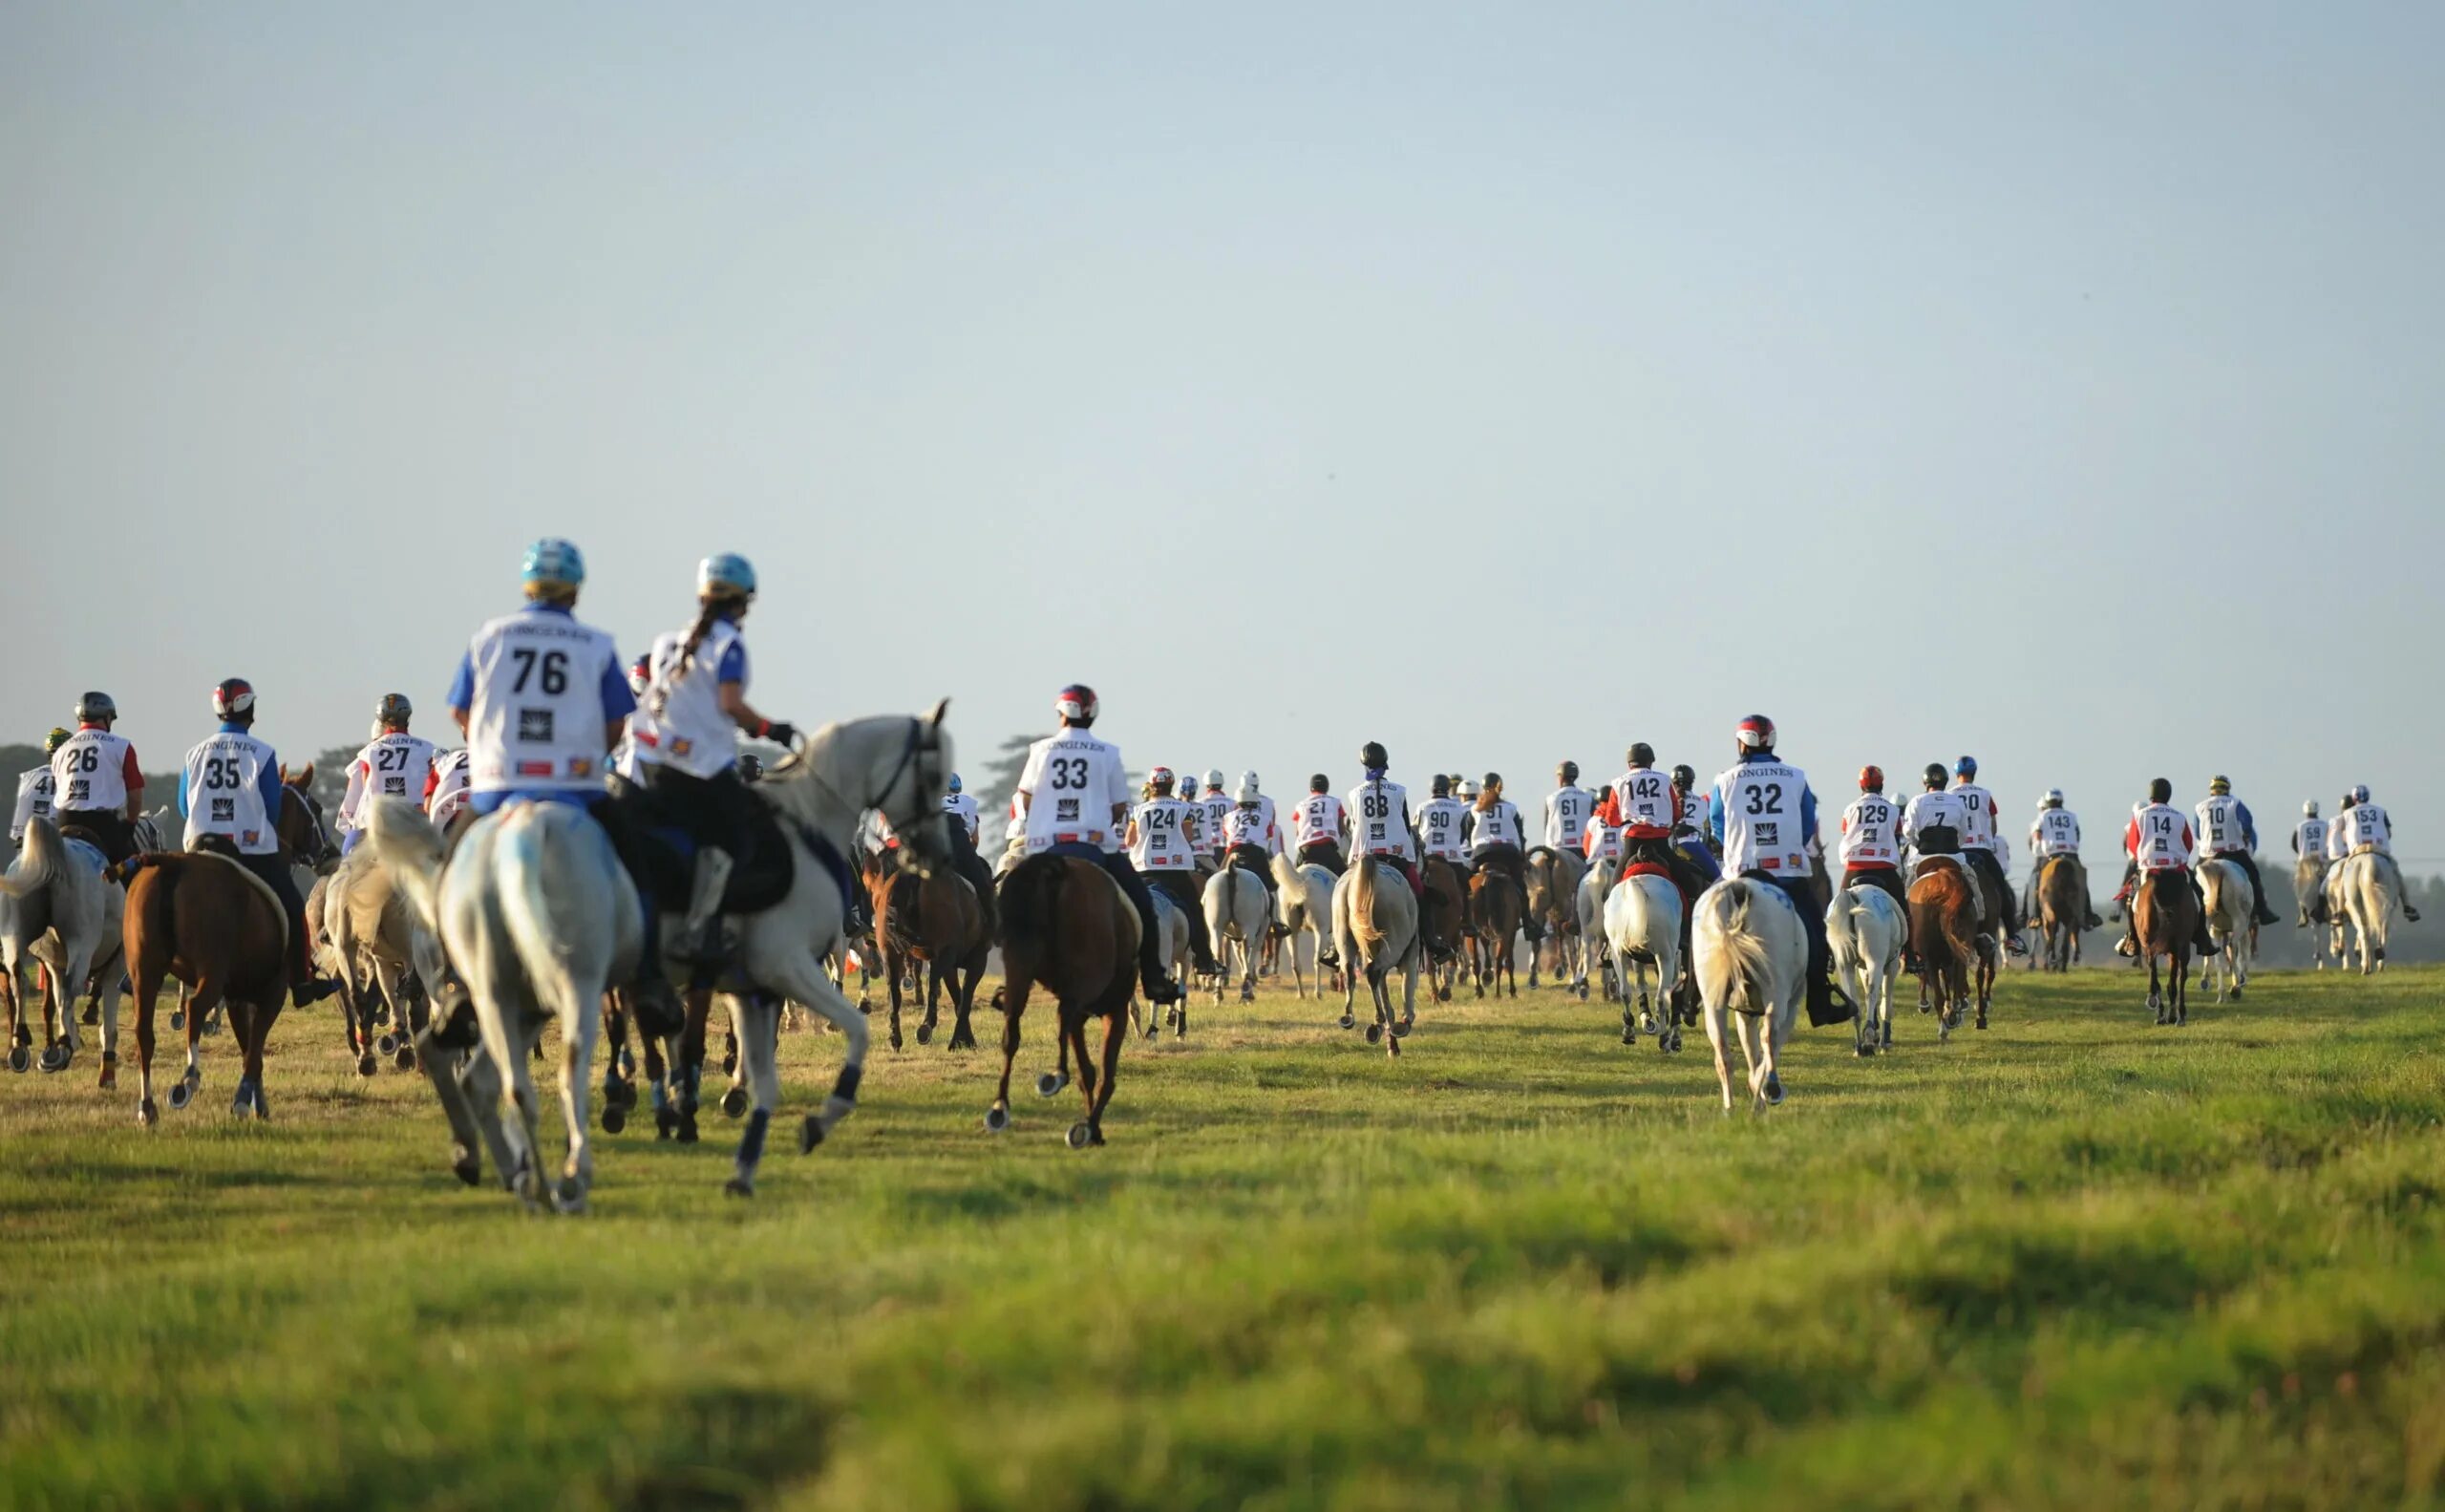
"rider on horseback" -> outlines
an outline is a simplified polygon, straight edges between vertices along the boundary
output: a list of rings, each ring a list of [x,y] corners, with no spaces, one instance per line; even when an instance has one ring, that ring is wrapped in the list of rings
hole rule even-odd
[[[1197,877],[1199,806],[1174,795],[1175,777],[1170,768],[1159,766],[1150,771],[1147,786],[1152,795],[1130,815],[1126,839],[1131,863],[1150,888],[1163,892],[1189,921],[1194,969],[1201,975],[1220,976],[1221,969],[1213,959],[1210,932],[1201,902]]]
[[[1073,684],[1060,692],[1054,704],[1063,728],[1031,747],[1018,782],[1017,797],[1025,816],[1026,847],[1030,854],[1049,853],[1092,862],[1111,875],[1137,913],[1140,929],[1138,963],[1142,987],[1151,1004],[1159,1005],[1181,1001],[1183,992],[1165,971],[1149,888],[1123,852],[1104,848],[1105,836],[1118,834],[1126,823],[1129,806],[1124,765],[1117,748],[1090,734],[1100,708],[1092,688]]]
[[[229,678],[217,685],[212,695],[212,709],[222,722],[218,732],[190,750],[181,772],[177,806],[186,819],[184,846],[193,851],[206,835],[223,838],[229,848],[223,852],[269,887],[287,918],[290,995],[296,1007],[306,1007],[337,990],[338,983],[316,978],[311,961],[302,898],[281,847],[278,821],[284,800],[280,763],[273,749],[250,734],[255,715],[255,691],[243,679]]]
[[[755,568],[741,556],[725,552],[702,561],[697,577],[698,614],[689,629],[662,634],[648,654],[651,681],[643,702],[650,723],[637,732],[635,751],[645,787],[655,797],[664,816],[682,825],[697,842],[686,916],[670,949],[676,959],[702,964],[719,954],[717,920],[728,882],[760,818],[757,799],[737,773],[737,734],[791,746],[797,733],[794,725],[766,718],[745,700],[749,657],[738,627],[756,596]]]
[[[1415,857],[1416,841],[1411,827],[1405,786],[1388,780],[1389,758],[1385,746],[1371,739],[1363,745],[1361,755],[1364,780],[1350,791],[1346,807],[1358,815],[1357,850],[1398,871],[1409,884],[1414,895],[1422,896],[1422,884]],[[1442,777],[1435,778],[1437,797],[1441,799]]]
[[[1737,763],[1718,777],[1710,804],[1710,827],[1721,840],[1727,873],[1775,887],[1788,899],[1809,942],[1806,972],[1807,1009],[1812,1025],[1838,1022],[1855,1016],[1856,1007],[1830,976],[1831,959],[1822,909],[1816,904],[1807,846],[1817,834],[1816,800],[1803,771],[1782,761],[1775,752],[1776,731],[1772,721],[1759,713],[1742,719],[1736,730]]]
[[[480,818],[517,801],[560,802],[583,808],[599,822],[635,882],[646,918],[635,986],[641,1012],[666,1024],[682,1017],[675,993],[661,970],[648,872],[635,838],[604,784],[606,762],[623,734],[636,703],[609,633],[576,620],[573,613],[585,574],[582,553],[566,540],[544,539],[528,547],[521,572],[526,606],[479,627],[462,656],[447,698],[454,719],[468,740],[468,811]],[[445,983],[443,990],[463,1003],[463,988]],[[436,1022],[456,1017],[455,1006]]]
[[[1346,864],[1343,846],[1350,832],[1350,813],[1341,799],[1330,793],[1329,777],[1320,773],[1310,777],[1310,794],[1294,808],[1292,819],[1297,864],[1321,864],[1336,878],[1343,874]]]
[[[1266,888],[1269,917],[1274,906],[1276,886],[1271,870],[1271,857],[1282,853],[1282,843],[1257,785],[1254,772],[1242,777],[1235,805],[1226,811],[1222,821],[1222,846],[1226,863],[1235,857],[1243,869],[1258,877]]]
[[[2020,937],[2025,926],[2019,900],[1997,851],[2000,841],[1997,813],[1991,793],[1975,782],[1979,763],[1967,755],[1959,757],[1953,770],[1957,779],[1951,791],[1961,809],[1959,842],[1964,857],[1982,880],[2001,900],[2003,942],[2009,954],[2024,954],[2027,950]]]
[[[1634,742],[1626,752],[1626,770],[1613,781],[1596,810],[1596,820],[1620,831],[1624,873],[1642,864],[1661,866],[1681,895],[1681,958],[1687,969],[1695,900],[1717,877],[1703,847],[1678,848],[1673,842],[1682,809],[1679,799],[1667,776],[1654,770],[1655,754],[1649,742]]]
[[[949,775],[943,803],[944,812],[966,832],[971,848],[977,844],[981,834],[981,813],[976,799],[964,792],[960,775],[955,772]]]
[[[2085,929],[2098,928],[2101,922],[2090,903],[2088,875],[2079,855],[2081,834],[2077,816],[2065,807],[2065,796],[2059,788],[2049,788],[2041,801],[2041,808],[2029,832],[2032,854],[2032,872],[2029,891],[2029,913],[2036,914],[2039,880],[2051,860],[2067,859],[2078,879]]]
[[[53,818],[60,828],[80,827],[92,835],[107,859],[116,864],[126,862],[135,853],[134,823],[141,815],[141,791],[145,783],[131,743],[112,732],[117,716],[115,702],[103,692],[88,692],[79,698],[75,711],[77,728],[54,752],[50,762],[54,783]]]
[[[1843,887],[1865,884],[1884,891],[1893,899],[1906,922],[1908,909],[1907,889],[1899,873],[1902,843],[1902,812],[1884,793],[1885,777],[1881,767],[1871,764],[1860,769],[1858,780],[1860,795],[1845,810],[1841,818],[1838,856],[1844,868]]]
[[[2208,933],[2203,896],[2193,867],[2198,846],[2187,819],[2171,806],[2172,784],[2160,777],[2151,781],[2148,803],[2138,807],[2126,829],[2125,848],[2132,864],[2132,879],[2125,898],[2126,936],[2116,949],[2125,956],[2137,954],[2137,906],[2143,875],[2175,870],[2184,877],[2200,905],[2194,910],[2193,950],[2202,958],[2212,955],[2215,948]]]
[[[2280,917],[2266,905],[2265,890],[2254,854],[2257,839],[2253,818],[2246,804],[2232,795],[2230,780],[2221,774],[2210,778],[2209,796],[2196,806],[2198,837],[2209,857],[2232,862],[2249,877],[2253,891],[2253,917],[2259,926],[2276,924]]]
[[[1581,772],[1576,761],[1564,760],[1557,766],[1558,789],[1545,799],[1543,842],[1548,848],[1584,854],[1586,824],[1595,811],[1596,797],[1578,785]]]
[[[49,760],[70,737],[70,731],[55,726],[46,737],[44,748],[45,762],[20,775],[9,838],[11,843],[21,843],[30,820],[34,818],[52,818],[56,780]]]
[[[2336,821],[2335,830],[2342,837],[2338,847],[2345,858],[2365,853],[2382,856],[2392,864],[2391,825],[2386,810],[2371,801],[2369,788],[2364,783],[2353,788],[2349,806]],[[2410,901],[2408,890],[2397,886],[2406,921],[2417,923],[2421,917]]]
[[[404,694],[391,692],[379,700],[370,743],[359,751],[347,769],[347,785],[337,817],[343,856],[351,853],[364,837],[362,806],[368,796],[403,798],[421,802],[431,787],[436,749],[433,743],[408,733],[414,708]]]

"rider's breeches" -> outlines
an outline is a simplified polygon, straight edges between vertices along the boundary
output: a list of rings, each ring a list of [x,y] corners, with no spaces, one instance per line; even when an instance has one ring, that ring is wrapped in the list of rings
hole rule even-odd
[[[2018,894],[2012,887],[2000,861],[1990,849],[1966,849],[1961,854],[1982,877],[1992,884],[2003,901],[2004,913],[2003,927],[2009,932],[2017,933],[2023,926]]]
[[[1830,969],[1830,949],[1822,912],[1815,904],[1815,894],[1808,877],[1784,878],[1758,869],[1742,873],[1746,880],[1771,885],[1781,891],[1793,904],[1807,939],[1808,950],[1807,980],[1812,984],[1824,981]]]
[[[1212,962],[1211,941],[1196,873],[1188,869],[1162,869],[1141,874],[1148,888],[1162,891],[1188,918],[1195,959],[1201,963]]]
[[[242,866],[268,885],[279,901],[287,921],[289,943],[289,968],[293,981],[308,981],[313,975],[308,945],[303,900],[289,867],[277,853],[241,854],[235,858]]]
[[[1296,858],[1298,865],[1314,864],[1322,866],[1337,878],[1345,872],[1345,863],[1338,844],[1329,839],[1311,842],[1301,847]]]
[[[755,815],[753,805],[758,801],[734,769],[709,778],[699,777],[668,765],[646,765],[646,783],[672,820],[679,823],[700,845],[724,850],[734,860],[742,854]]]

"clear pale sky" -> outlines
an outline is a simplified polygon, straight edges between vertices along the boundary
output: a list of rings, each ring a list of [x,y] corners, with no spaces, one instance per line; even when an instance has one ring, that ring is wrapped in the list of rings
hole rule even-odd
[[[2054,783],[2089,817],[2093,861],[2149,776],[2194,800],[2222,770],[2279,834],[2306,798],[2370,781],[2418,858],[2445,857],[2434,787],[2445,387],[2445,9],[2434,5],[1314,6],[96,6],[0,3],[0,486],[11,738],[32,738],[99,686],[156,771],[208,731],[211,683],[251,677],[266,736],[294,755],[360,736],[380,692],[409,692],[430,735],[468,630],[513,602],[525,541],[564,533],[590,558],[585,611],[632,650],[689,615],[694,561],[732,548],[758,564],[755,700],[800,722],[922,707],[946,692],[970,758],[1047,714],[1061,682],[1091,680],[1132,763],[1258,768],[1278,794],[1320,768],[1347,786],[1363,738],[1385,739],[1401,777],[1498,767],[1532,806],[1563,756],[1608,777],[1634,737],[1712,773],[1741,713],[1766,711],[1831,806],[1865,759],[1895,772],[1974,752],[2009,818]]]

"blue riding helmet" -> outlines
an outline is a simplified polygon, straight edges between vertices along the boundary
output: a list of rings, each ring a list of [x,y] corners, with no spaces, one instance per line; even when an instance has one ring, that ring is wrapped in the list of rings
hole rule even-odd
[[[948,793],[956,795],[964,791],[960,775],[955,772],[949,775],[946,789]]]
[[[1954,776],[1961,777],[1970,777],[1975,776],[1978,770],[1978,764],[1974,757],[1965,755],[1956,761],[1954,768]]]
[[[521,581],[527,586],[557,586],[574,588],[584,586],[585,570],[582,553],[574,543],[561,538],[546,538],[530,544],[523,561]]]
[[[758,589],[754,566],[744,557],[734,553],[721,553],[706,559],[700,564],[697,576],[697,590],[700,597],[754,597]]]

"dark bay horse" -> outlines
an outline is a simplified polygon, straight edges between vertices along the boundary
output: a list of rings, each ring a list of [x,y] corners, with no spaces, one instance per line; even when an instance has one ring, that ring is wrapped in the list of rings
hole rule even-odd
[[[1425,952],[1432,995],[1437,1001],[1451,1001],[1460,968],[1462,946],[1470,931],[1467,886],[1457,866],[1442,857],[1429,857],[1421,863],[1420,941]]]
[[[1113,1093],[1121,1043],[1127,1034],[1139,933],[1137,915],[1117,885],[1092,862],[1042,853],[1023,861],[1004,878],[998,893],[1005,982],[994,1002],[1005,1014],[1002,1075],[985,1126],[995,1133],[1010,1126],[1010,1080],[1029,995],[1039,986],[1057,999],[1057,1036],[1064,1072],[1074,1053],[1088,1114],[1066,1136],[1072,1149],[1103,1144],[1101,1119]],[[1089,1054],[1084,1029],[1089,1018],[1105,1020],[1100,1081]],[[1057,1095],[1065,1079],[1048,1074],[1037,1082],[1040,1096]]]
[[[165,979],[177,979],[192,996],[183,1020],[187,1042],[187,1068],[169,1095],[173,1109],[183,1108],[200,1083],[199,1038],[205,1016],[225,1002],[230,1026],[243,1054],[243,1067],[232,1114],[268,1118],[262,1087],[264,1047],[287,998],[287,936],[282,908],[268,887],[231,859],[207,851],[181,853],[144,852],[111,872],[128,884],[123,928],[125,957],[135,989],[139,1069],[139,1121],[150,1127],[159,1118],[153,1087],[156,1001]]]
[[[1475,979],[1478,997],[1484,998],[1489,981],[1494,983],[1499,997],[1507,981],[1510,997],[1518,997],[1515,940],[1525,919],[1525,901],[1520,890],[1508,874],[1499,868],[1482,866],[1470,881],[1470,922],[1475,943]]]
[[[955,1018],[948,1049],[976,1049],[970,1019],[975,992],[991,948],[983,906],[967,879],[944,866],[923,877],[908,869],[869,872],[868,883],[874,901],[873,934],[882,953],[890,998],[890,1043],[896,1051],[904,1046],[901,1023],[903,979],[910,960],[925,967],[925,1013],[915,1033],[920,1045],[930,1043],[938,1022],[938,997],[946,979]]]
[[[2052,971],[2066,971],[2080,956],[2080,934],[2086,926],[2088,902],[2085,881],[2076,858],[2060,854],[2047,861],[2040,871],[2035,888],[2041,948],[2033,954],[2032,965]]]
[[[2135,932],[2150,971],[2149,1004],[2158,1025],[2187,1025],[2187,973],[2193,941],[2200,925],[2199,904],[2188,873],[2179,868],[2145,872],[2136,886],[2132,901]],[[2159,974],[2159,961],[2171,963],[2171,982],[2169,994]]]

